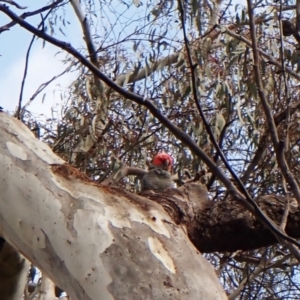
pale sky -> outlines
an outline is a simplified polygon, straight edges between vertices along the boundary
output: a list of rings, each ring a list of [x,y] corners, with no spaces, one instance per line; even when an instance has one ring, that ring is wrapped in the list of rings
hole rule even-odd
[[[26,54],[32,35],[17,24],[9,30],[0,34],[0,89],[1,93],[0,104],[6,111],[13,112],[18,104],[21,84],[24,71],[25,60]],[[66,53],[55,55],[60,49],[47,43],[43,49],[42,41],[37,40],[31,50],[28,72],[24,91],[22,104],[27,103],[30,98],[35,92],[41,84],[49,80],[63,71],[65,67],[61,62],[65,57]],[[68,73],[51,84],[36,98],[30,106],[29,110],[37,114],[46,113],[51,117],[51,107],[55,107],[61,103],[60,92],[66,91],[68,86],[76,79],[76,74]],[[125,28],[117,27],[121,22],[130,20],[134,14],[137,19],[144,16],[145,6],[138,9],[141,16],[137,15],[135,10],[132,14],[128,12],[128,7],[120,2],[115,2],[112,11],[103,7],[96,7],[95,10],[101,20],[108,19],[108,26],[113,25],[113,31],[108,27],[106,28],[112,35],[120,38],[120,34],[127,34],[127,29],[130,33],[136,29],[134,24]],[[73,9],[70,4],[65,6],[65,11],[59,10],[63,18],[71,23],[67,28],[62,26],[65,36],[58,30],[59,24],[54,26],[56,30],[54,37],[71,44],[76,49],[81,48],[86,48],[83,38],[82,30],[78,20],[74,13]],[[29,7],[24,10],[20,10],[10,7],[19,15],[28,11],[32,11],[48,4],[47,0],[23,0],[18,2],[23,6]],[[25,19],[36,27],[41,21],[41,16],[36,16]],[[0,12],[0,26],[4,25],[11,20],[4,14]],[[104,25],[96,22],[95,26],[102,26]],[[46,91],[46,97],[44,103],[42,100]]]
[[[32,35],[24,29],[16,25],[9,30],[0,34],[0,67],[1,71],[0,78],[0,85],[1,97],[0,104],[6,111],[13,112],[18,104],[21,84],[24,70],[26,54]],[[36,40],[32,48],[30,56],[28,72],[23,97],[22,103],[25,104],[41,84],[49,80],[54,76],[62,72],[65,67],[60,61],[65,58],[65,53],[55,55],[60,49],[47,43],[43,49],[42,41]],[[75,78],[75,74],[68,73],[51,84],[35,99],[29,110],[37,114],[46,113],[49,117],[51,113],[51,107],[55,106],[61,102],[60,95],[60,91],[65,91],[70,84]],[[70,5],[67,5],[66,16],[71,25],[64,29],[66,37],[57,30],[55,37],[62,40],[70,42],[76,48],[79,46],[84,46],[81,29]],[[48,1],[42,0],[22,0],[20,4],[29,7],[23,11],[14,9],[16,13],[21,14],[27,11],[31,11],[47,4]],[[25,19],[33,25],[37,26],[40,22],[41,18],[38,16]],[[0,13],[0,27],[9,22],[9,19],[2,13]],[[42,103],[42,97],[45,92],[46,96],[44,103]]]
[[[0,104],[6,111],[13,112],[18,104],[22,78],[23,76],[26,54],[32,35],[24,29],[16,25],[9,30],[0,34],[0,89],[1,93]],[[66,67],[61,62],[65,57],[66,53],[56,54],[60,49],[47,43],[43,49],[42,41],[36,40],[30,54],[29,67],[24,91],[22,104],[24,105],[36,91],[41,84],[49,80],[63,71]],[[46,114],[51,117],[51,107],[57,107],[61,102],[60,93],[67,91],[67,87],[75,80],[77,74],[71,73],[67,73],[48,86],[33,102],[28,109],[35,114]],[[70,43],[75,49],[86,47],[83,38],[82,30],[70,4],[64,7],[65,9],[63,17],[72,24],[66,27],[61,26],[65,33],[65,37],[58,29],[59,23],[56,27],[56,33],[54,37]],[[114,15],[114,11],[106,11],[102,8],[97,8],[96,12],[101,19],[106,18],[113,24],[124,24],[132,17],[127,7],[117,1],[114,8],[118,15]],[[29,7],[23,11],[10,6],[19,15],[25,12],[34,10],[48,4],[48,0],[23,0],[18,2],[23,6]],[[125,28],[115,27],[112,31],[112,35],[124,34],[126,35],[134,30],[136,25],[133,23]],[[38,16],[27,18],[26,20],[36,27],[40,22],[42,17]],[[134,11],[135,13],[134,19],[144,16],[145,10],[145,5]],[[0,12],[0,27],[11,21],[4,14]],[[42,101],[44,93],[46,93],[45,102]],[[63,13],[61,9],[59,13]]]

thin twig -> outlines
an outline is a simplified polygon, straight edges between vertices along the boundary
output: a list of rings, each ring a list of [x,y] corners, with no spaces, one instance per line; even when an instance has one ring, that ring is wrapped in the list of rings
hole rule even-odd
[[[275,122],[264,92],[261,79],[259,66],[260,64],[258,53],[256,34],[254,19],[254,9],[252,5],[252,0],[247,0],[248,6],[248,10],[250,26],[250,31],[252,42],[253,55],[254,59],[254,63],[253,67],[259,96],[263,107],[264,112],[266,117],[269,130],[270,130],[271,138],[276,155],[278,164],[282,174],[287,182],[288,182],[299,204],[300,204],[300,193],[298,185],[291,172],[287,164],[284,154],[283,147],[281,147],[282,143],[279,142],[279,140]],[[300,253],[298,249],[286,241],[282,241],[282,237],[278,236],[276,237],[282,242],[287,245],[290,251],[294,254],[296,258],[300,261]]]
[[[283,231],[281,232],[285,232],[285,230],[288,218],[290,207],[289,195],[286,195],[285,199],[286,199],[285,203],[284,212],[282,218],[281,224],[280,225],[280,229]]]
[[[251,162],[247,168],[245,172],[241,178],[241,180],[244,184],[247,181],[250,175],[253,171],[254,169],[259,163],[263,158],[266,152],[269,130],[268,132],[267,128],[260,138],[260,140],[258,144],[256,152]],[[285,109],[275,115],[274,118],[276,126],[278,126],[281,122],[285,120],[288,114],[288,110],[286,109]],[[291,105],[290,106],[290,113],[291,115],[295,113],[300,107],[300,101],[299,101]]]
[[[28,66],[29,60],[29,55],[35,39],[35,35],[33,35],[32,39],[29,45],[26,55],[24,72],[22,80],[18,106],[15,116],[20,120],[22,115],[21,111],[23,95],[24,88],[27,75]],[[48,17],[55,7],[56,6],[52,6],[44,18],[42,15],[42,20],[40,24],[39,23],[38,28],[44,28],[44,22],[47,17]],[[29,101],[27,102],[28,104],[23,107],[22,111],[24,111],[25,107],[30,103],[32,102],[34,98],[31,97]],[[37,92],[36,96],[38,94]]]
[[[250,25],[250,30],[251,36],[254,61],[253,69],[254,69],[255,76],[258,92],[262,105],[266,118],[271,137],[271,138],[276,155],[278,164],[281,171],[286,180],[290,186],[299,204],[300,204],[300,191],[297,183],[289,168],[283,152],[278,151],[279,140],[274,118],[266,98],[262,84],[259,67],[260,63],[259,59],[255,27],[254,18],[254,11],[251,0],[247,0],[248,6],[249,17]]]
[[[27,7],[19,5],[19,4],[14,1],[10,0],[1,0],[1,2],[4,2],[12,5],[18,8],[19,9],[26,9]]]
[[[20,113],[21,117],[25,110],[33,101],[47,86],[60,77],[66,73],[69,72],[72,67],[78,63],[73,63],[69,66],[63,71],[59,74],[54,76],[49,80],[41,84],[30,98],[26,104],[22,107],[22,108]]]
[[[210,126],[207,121],[203,112],[200,104],[198,99],[198,95],[196,87],[196,81],[194,72],[194,68],[190,52],[188,45],[188,41],[185,32],[185,23],[182,2],[181,4],[181,0],[178,0],[179,5],[181,13],[181,18],[183,30],[184,38],[186,46],[187,54],[190,66],[192,73],[192,88],[197,107],[210,138],[216,150],[219,154],[221,159],[226,167],[237,183],[240,190],[245,196],[248,203],[254,208],[256,212],[256,216],[263,221],[268,220],[268,218],[259,208],[255,202],[251,197],[246,189],[244,185],[236,174],[232,169],[215,139],[215,138]],[[278,232],[283,233],[274,225],[272,221],[271,222],[273,228],[276,228],[277,234],[272,231],[277,239],[280,241],[278,238]],[[228,189],[228,193],[232,193],[233,191],[237,194],[235,186],[234,189]]]
[[[73,56],[103,81],[111,88],[118,93],[126,98],[146,107],[152,114],[155,117],[167,128],[173,133],[175,137],[183,143],[196,155],[203,160],[213,174],[216,175],[226,188],[234,194],[237,200],[241,201],[245,207],[255,214],[269,229],[275,236],[277,235],[286,240],[300,247],[300,244],[294,239],[282,233],[264,213],[260,209],[258,205],[252,200],[250,196],[245,199],[235,187],[225,174],[196,143],[192,140],[190,136],[181,130],[166,117],[163,114],[151,101],[140,96],[123,88],[118,85],[104,74],[94,65],[79,52],[69,44],[61,41],[39,30],[20,18],[6,6],[0,4],[0,11],[4,12],[9,17],[27,30],[54,45],[61,48]]]
[[[257,47],[256,46],[256,51],[260,53],[263,57],[267,58],[268,62],[275,66],[276,67],[280,70],[282,70],[282,66],[281,63],[276,60],[276,59],[269,55],[265,52]],[[226,29],[225,32],[229,35],[243,42],[253,49],[252,43],[247,39],[240,35],[235,33],[232,31],[228,29]],[[300,75],[291,69],[287,67],[285,68],[286,72],[298,80],[300,80]]]
[[[25,64],[23,76],[21,84],[21,88],[20,91],[18,107],[16,112],[15,115],[19,121],[21,118],[20,114],[21,110],[23,94],[25,83],[25,82],[27,75],[29,59],[29,55],[35,39],[35,35],[33,35],[33,36],[30,43],[26,53]]]
[[[280,57],[282,69],[282,76],[284,81],[285,95],[287,111],[286,116],[286,137],[285,146],[281,155],[285,155],[283,154],[288,150],[289,146],[289,131],[291,119],[290,116],[290,101],[291,99],[288,87],[288,83],[287,79],[286,68],[284,61],[284,48],[283,37],[282,16],[282,2],[280,2],[279,18],[280,40]]]
[[[57,0],[52,3],[37,10],[30,12],[23,13],[23,14],[19,16],[21,19],[25,19],[28,17],[34,16],[41,13],[46,11],[50,9],[56,8],[60,6],[59,4],[66,0]],[[0,33],[7,31],[12,27],[18,23],[14,21],[8,23],[7,24],[0,27]],[[62,6],[64,5],[66,4],[62,4]]]
[[[110,185],[114,183],[117,183],[122,179],[127,176],[133,175],[135,176],[142,177],[148,172],[145,170],[140,168],[134,167],[123,167],[115,173],[110,176],[103,181],[102,182],[101,184],[104,185]]]
[[[74,10],[76,15],[80,22],[84,36],[85,43],[86,43],[90,59],[93,64],[99,68],[99,62],[97,53],[96,48],[93,41],[89,25],[88,20],[81,7],[79,0],[70,0],[70,2]],[[102,84],[98,78],[94,74],[95,84],[97,89],[101,96],[103,92],[103,88]]]

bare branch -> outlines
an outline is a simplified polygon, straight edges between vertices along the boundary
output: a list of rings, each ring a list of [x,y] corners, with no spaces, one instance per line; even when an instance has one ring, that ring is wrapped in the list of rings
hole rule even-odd
[[[258,53],[259,53],[257,45],[255,25],[254,16],[254,11],[251,0],[247,0],[248,6],[250,25],[251,37],[252,41],[252,45],[254,60],[254,65],[253,65],[258,92],[263,107],[267,122],[270,132],[273,145],[276,155],[279,166],[283,175],[290,186],[299,204],[300,204],[300,191],[297,183],[295,179],[290,170],[282,150],[280,152],[278,148],[279,144],[279,140],[275,122],[270,108],[264,93],[261,79],[259,66],[260,64]]]
[[[180,52],[176,52],[168,56],[157,61],[151,65],[148,69],[144,68],[140,69],[136,74],[135,70],[130,73],[122,74],[117,77],[115,81],[118,85],[122,86],[125,82],[127,83],[131,83],[135,81],[141,80],[145,78],[153,73],[157,70],[159,70],[163,68],[164,67],[169,66],[173,64],[178,63],[183,60],[183,56],[180,55]]]
[[[25,19],[28,17],[40,14],[41,13],[50,9],[58,7],[60,3],[61,3],[66,0],[57,0],[52,3],[37,10],[30,12],[24,13],[18,17],[22,18],[20,19]],[[1,27],[0,28],[0,33],[7,31],[12,27],[18,23],[14,21],[11,22]],[[62,5],[64,5],[63,3]]]
[[[144,176],[147,172],[146,170],[140,168],[130,167],[123,167],[113,175],[105,179],[101,184],[106,185],[111,185],[118,182],[124,178],[124,177],[129,176],[131,175],[140,177]]]
[[[222,0],[216,0],[218,1],[213,1],[212,4],[213,5],[210,19],[208,23],[209,27],[208,29],[212,28],[213,27],[218,24],[220,13],[221,8]]]
[[[62,76],[66,73],[70,71],[70,69],[77,63],[73,63],[69,66],[63,71],[59,74],[54,76],[49,80],[41,84],[30,98],[26,104],[22,107],[20,114],[22,116],[24,113],[26,109],[40,93],[50,84],[58,78]]]
[[[264,156],[266,152],[266,145],[268,142],[268,135],[269,133],[267,129],[266,129],[264,133],[262,135],[258,144],[256,152],[248,167],[245,172],[241,178],[242,182],[245,183],[248,179],[251,173],[252,173],[254,169],[262,159]],[[288,109],[285,109],[278,113],[274,116],[276,126],[278,126],[281,122],[287,118],[288,114]],[[290,106],[290,113],[291,115],[295,113],[300,107],[300,101],[298,101]]]
[[[17,3],[15,1],[9,0],[1,0],[0,2],[4,2],[12,5],[17,7],[19,9],[25,9],[28,7],[22,6],[21,6]]]
[[[149,65],[149,68],[142,68],[137,71],[133,71],[129,73],[119,75],[115,80],[116,83],[122,86],[125,82],[130,83],[141,80],[152,74],[154,72],[163,68],[164,67],[172,65],[177,63],[178,64],[184,61],[185,57],[184,52],[184,48],[179,51],[165,57]],[[191,47],[199,47],[200,43],[204,43],[206,37],[212,41],[216,40],[222,32],[214,29],[216,28],[212,27],[198,39],[192,42]],[[260,24],[269,20],[273,18],[265,19],[264,17],[260,17],[256,19],[256,24]],[[247,25],[243,24],[235,25],[237,24],[232,24],[228,26],[228,30],[233,30],[243,25]],[[216,23],[215,21],[214,27]]]
[[[80,4],[78,0],[71,0],[70,2],[79,20],[84,34],[84,38],[87,46],[88,52],[90,56],[91,61],[95,66],[99,66],[96,49],[94,45],[90,30],[89,25],[87,18],[81,8]]]
[[[23,76],[21,86],[19,97],[19,101],[17,109],[15,115],[20,121],[21,117],[21,110],[22,104],[23,94],[25,83],[26,78],[28,69],[29,57],[30,52],[33,45],[34,39],[35,41],[35,36],[33,36],[30,43],[26,53],[25,63]]]
[[[137,103],[146,107],[152,114],[154,116],[173,133],[175,137],[185,144],[193,153],[203,160],[213,174],[219,178],[229,191],[235,195],[237,199],[243,203],[246,208],[257,215],[257,216],[275,235],[279,236],[300,247],[297,241],[279,231],[269,218],[265,216],[256,203],[247,197],[248,201],[243,197],[223,171],[219,168],[201,148],[193,141],[189,135],[182,131],[167,118],[151,101],[146,99],[119,86],[99,70],[96,66],[92,64],[81,54],[67,43],[61,41],[45,33],[40,31],[28,23],[17,16],[17,15],[4,5],[0,5],[0,10],[10,17],[10,18],[29,31],[52,44],[63,49],[72,55],[110,87],[121,95]]]
[[[243,290],[247,284],[252,282],[254,280],[264,271],[265,271],[265,265],[263,264],[261,264],[257,266],[254,271],[250,276],[246,276],[240,283],[238,287],[230,294],[228,298],[229,300],[233,300],[237,298],[238,296]]]
[[[281,62],[280,62],[276,60],[271,56],[266,53],[262,50],[257,47],[257,51],[264,57],[268,59],[268,62],[272,64],[278,68],[280,70],[282,70],[282,67]],[[237,34],[232,31],[228,29],[226,29],[225,32],[229,35],[236,38],[237,39],[242,41],[246,44],[251,48],[253,48],[252,43],[241,35]],[[298,80],[300,80],[300,75],[291,69],[287,67],[285,68],[286,72]]]

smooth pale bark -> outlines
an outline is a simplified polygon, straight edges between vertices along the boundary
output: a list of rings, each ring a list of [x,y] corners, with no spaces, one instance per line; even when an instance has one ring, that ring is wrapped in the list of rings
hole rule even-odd
[[[4,113],[0,114],[0,234],[52,280],[69,294],[72,300],[81,299],[87,300],[134,299],[197,299],[214,300],[227,298],[211,265],[205,260],[188,239],[185,228],[176,225],[160,205],[140,196],[113,189],[98,186],[53,154],[49,147],[36,139],[27,127]]]
[[[53,282],[47,277],[43,275],[42,278],[42,280],[40,288],[40,294],[38,300],[53,300],[57,299],[55,295],[55,286]]]

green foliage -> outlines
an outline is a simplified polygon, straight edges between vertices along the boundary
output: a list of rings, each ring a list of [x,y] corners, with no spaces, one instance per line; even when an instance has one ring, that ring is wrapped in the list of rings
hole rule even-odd
[[[169,1],[155,1],[147,4],[142,1],[126,2],[102,2],[99,8],[93,1],[83,1],[89,13],[87,17],[92,25],[95,21],[99,26],[91,26],[93,36],[97,36],[96,44],[100,70],[125,88],[151,100],[169,120],[192,138],[219,166],[224,167],[216,159],[216,152],[203,125],[196,103],[199,102],[218,142],[233,169],[240,177],[253,198],[270,193],[282,194],[282,181],[267,127],[267,121],[262,108],[253,70],[253,52],[246,8],[236,4],[234,14],[225,1],[220,7],[219,27],[213,28],[209,24],[214,9],[206,3],[193,0],[190,6],[185,2],[184,18],[192,61],[190,65],[186,50],[177,2]],[[146,160],[161,150],[169,152],[175,159],[175,173],[188,168],[192,174],[206,168],[200,158],[196,156],[143,107],[124,98],[106,86],[100,91],[97,87],[95,79],[86,68],[77,65],[69,56],[65,62],[78,70],[79,76],[69,88],[69,94],[64,98],[62,118],[46,124],[39,123],[28,115],[25,118],[29,126],[43,129],[41,139],[48,143],[57,154],[95,180],[102,181],[108,174],[107,170],[114,170],[115,163],[146,168]],[[270,264],[287,256],[284,247],[271,248],[237,254],[215,254],[208,257],[220,272],[221,282],[230,294],[244,280],[248,281],[237,299],[300,299],[300,292],[295,286],[299,279],[299,267],[290,256],[280,264]],[[264,56],[259,55],[263,89],[276,122],[280,138],[288,140],[286,157],[295,178],[300,178],[298,137],[299,133],[299,108],[292,110],[289,124],[279,119],[280,114],[286,110],[289,104],[294,106],[299,100],[299,81],[294,75],[277,67]],[[297,73],[299,66],[299,50],[295,49],[293,37],[280,37],[279,19],[272,9],[266,9],[257,20],[256,34],[259,49]],[[222,201],[226,191],[219,181],[215,180],[209,190],[212,201]],[[251,275],[261,261],[269,259],[269,264],[251,281]],[[128,178],[119,185],[134,191],[138,182],[133,178]],[[262,158],[252,166],[253,158],[260,153]],[[196,83],[197,100],[193,92],[193,75]],[[50,23],[51,34],[55,32],[56,25]],[[251,168],[250,175],[244,176],[247,168]],[[261,9],[269,5],[265,1]],[[97,6],[102,13],[97,15]],[[250,44],[243,42],[244,37]]]

